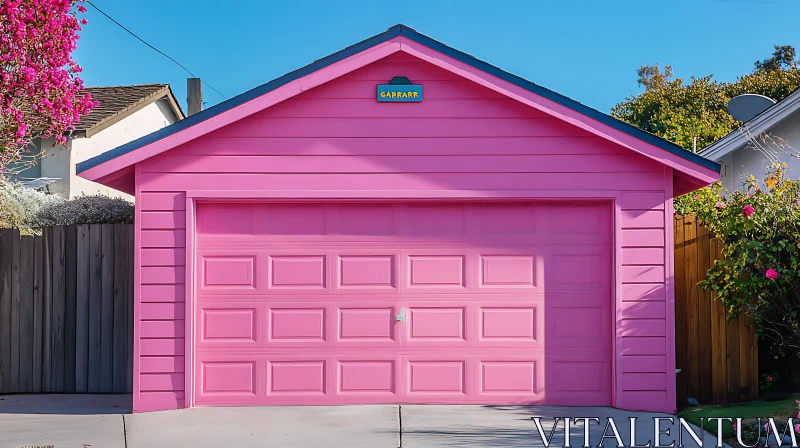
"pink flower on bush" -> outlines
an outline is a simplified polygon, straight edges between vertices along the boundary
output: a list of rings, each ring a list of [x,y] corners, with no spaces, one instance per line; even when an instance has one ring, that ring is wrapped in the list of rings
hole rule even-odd
[[[773,269],[768,269],[765,274],[766,277],[772,280],[776,280],[778,277],[778,272]],[[768,378],[770,378],[769,381],[771,381],[771,377]]]
[[[769,376],[765,379],[769,382],[772,382],[773,380],[774,379],[770,376]]]
[[[725,207],[725,203],[718,201],[715,205],[716,208],[719,209],[723,209]]]
[[[800,424],[796,424],[794,428],[794,431],[799,434],[800,434]]]
[[[754,208],[750,205],[744,205],[746,206],[742,207],[742,212],[745,217],[748,218],[754,214],[755,212]]]
[[[732,426],[735,431],[737,428],[737,424],[735,423],[733,423]]]

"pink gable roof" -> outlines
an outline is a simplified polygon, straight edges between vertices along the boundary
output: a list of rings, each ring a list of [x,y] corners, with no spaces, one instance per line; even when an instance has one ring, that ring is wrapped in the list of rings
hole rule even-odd
[[[133,192],[133,166],[137,163],[216,130],[334,79],[398,52],[406,53],[536,109],[672,168],[675,176],[674,194],[678,195],[712,183],[719,179],[719,165],[669,142],[567,98],[503,71],[435,41],[404,26],[399,25],[383,33],[227,101],[149,135],[79,164],[77,168],[79,176],[128,192]]]

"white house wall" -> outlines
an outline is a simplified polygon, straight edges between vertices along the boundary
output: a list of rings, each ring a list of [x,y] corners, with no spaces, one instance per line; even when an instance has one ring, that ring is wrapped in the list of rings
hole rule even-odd
[[[771,161],[764,153],[754,148],[753,144],[749,143],[718,160],[722,164],[721,177],[724,187],[731,189],[740,189],[744,181],[751,173],[759,179],[763,180],[765,174],[769,169]],[[768,135],[781,138],[794,149],[793,154],[800,154],[800,112],[795,112],[767,132]],[[800,158],[778,150],[778,156],[782,162],[786,162],[788,166],[786,173],[788,177],[796,179],[800,178]]]
[[[82,195],[103,194],[114,197],[121,197],[132,201],[133,197],[124,193],[109,188],[97,183],[76,176],[75,165],[79,163],[155,131],[175,122],[177,118],[169,106],[165,101],[158,101],[147,106],[96,134],[88,138],[77,138],[72,140],[72,160],[70,164],[70,198]]]

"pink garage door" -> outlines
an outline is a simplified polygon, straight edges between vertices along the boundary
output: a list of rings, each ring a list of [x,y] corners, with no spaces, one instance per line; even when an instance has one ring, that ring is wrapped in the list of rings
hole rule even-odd
[[[445,403],[611,405],[611,207],[604,203],[532,203],[429,203],[249,204],[200,203],[197,214],[197,281],[195,391],[197,405],[339,404],[354,403]]]

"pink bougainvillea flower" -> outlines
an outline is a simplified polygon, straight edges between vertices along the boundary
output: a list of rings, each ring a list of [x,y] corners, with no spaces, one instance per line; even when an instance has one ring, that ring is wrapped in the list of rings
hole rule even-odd
[[[720,201],[716,203],[715,206],[717,209],[721,209],[725,207],[725,203]]]
[[[81,24],[86,25],[88,24],[88,20],[86,18],[82,18],[81,20]]]
[[[795,432],[800,434],[800,424],[796,424],[794,427],[794,430]]]
[[[773,380],[774,379],[770,376],[769,376],[766,378],[767,382],[772,382]]]
[[[778,272],[773,269],[768,269],[765,274],[766,277],[772,280],[775,280],[779,277]],[[771,381],[771,377],[768,378],[770,378],[769,381]]]
[[[754,208],[750,205],[746,205],[742,207],[742,212],[744,216],[748,218],[752,216],[755,212]]]

